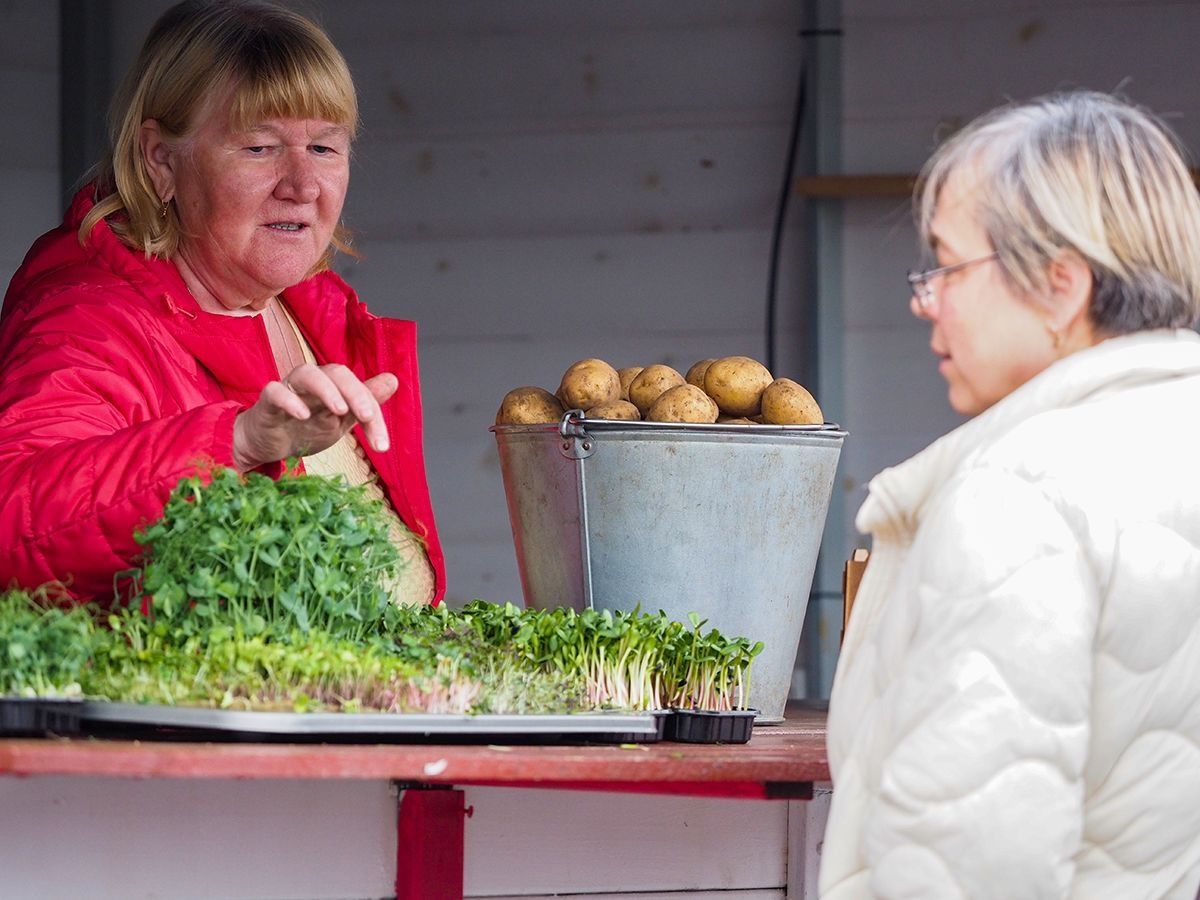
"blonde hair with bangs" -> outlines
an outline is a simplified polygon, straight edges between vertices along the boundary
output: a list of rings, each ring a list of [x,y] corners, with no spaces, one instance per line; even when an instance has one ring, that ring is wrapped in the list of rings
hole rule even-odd
[[[95,171],[96,203],[81,223],[78,236],[83,243],[102,218],[126,244],[153,256],[172,257],[183,233],[173,203],[165,213],[140,151],[141,123],[155,118],[166,140],[183,145],[218,102],[228,102],[231,125],[241,131],[271,118],[316,118],[346,127],[352,139],[358,126],[358,107],[353,81],[344,59],[321,28],[297,13],[267,3],[250,0],[185,0],[166,11],[152,28],[135,63],[114,98],[110,112],[110,151]],[[332,242],[316,269],[327,268],[334,248],[350,253],[345,229],[339,223]]]
[[[968,177],[976,219],[984,230],[1012,287],[1034,299],[1045,295],[1048,264],[1062,251],[1074,251],[1088,264],[1095,282],[1088,312],[1097,331],[1113,335],[1151,329],[1193,326],[1200,315],[1200,196],[1184,162],[1182,149],[1168,127],[1147,112],[1104,93],[1079,91],[1049,95],[1023,104],[999,108],[977,119],[940,146],[922,170],[914,196],[917,224],[923,245],[932,246],[931,225],[940,192],[951,176]]]

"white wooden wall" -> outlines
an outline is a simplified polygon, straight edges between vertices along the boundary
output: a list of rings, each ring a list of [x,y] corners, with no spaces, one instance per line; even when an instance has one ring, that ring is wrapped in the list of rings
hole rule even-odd
[[[6,287],[9,277],[16,270],[33,238],[61,221],[59,178],[58,81],[58,21],[56,0],[35,3],[30,0],[0,0],[0,122],[6,123],[0,133],[0,217],[0,285]]]
[[[364,259],[340,261],[338,269],[375,311],[420,323],[429,479],[448,561],[450,602],[520,600],[519,581],[491,424],[502,395],[512,387],[534,383],[554,390],[564,369],[579,357],[600,356],[619,366],[664,361],[684,370],[698,358],[735,354],[765,358],[764,316],[771,233],[801,52],[799,5],[791,0],[693,0],[687,3],[566,0],[462,0],[454,3],[326,0],[298,5],[322,20],[350,62],[360,93],[363,123],[346,211]],[[120,0],[113,4],[113,72],[122,73],[165,0]],[[781,286],[779,373],[797,374],[798,252],[794,238],[784,256]]]
[[[1168,120],[1195,155],[1200,149],[1200,96],[1195,89],[1196,42],[1200,37],[1200,3],[1163,0],[945,0],[844,0],[843,169],[845,173],[916,173],[943,133],[1008,99],[1025,99],[1061,88],[1119,89]],[[842,242],[845,406],[841,419],[851,431],[842,462],[847,543],[854,541],[853,515],[865,497],[866,482],[883,467],[900,462],[961,421],[946,404],[945,388],[928,348],[928,326],[908,315],[904,273],[917,263],[917,244],[907,201],[859,199],[844,202]]]
[[[322,19],[350,62],[361,93],[364,123],[346,212],[365,258],[339,267],[374,309],[420,323],[430,482],[448,557],[451,601],[519,599],[520,592],[494,442],[486,429],[505,390],[526,383],[554,388],[565,365],[582,356],[603,356],[618,365],[664,361],[683,368],[704,355],[765,355],[762,332],[770,233],[800,55],[800,0],[608,0],[405,2],[316,0],[300,5]],[[1117,88],[1169,117],[1191,147],[1200,147],[1194,44],[1200,33],[1200,3],[1155,0],[843,0],[841,172],[915,172],[940,133],[1010,96],[1020,98],[1065,86]],[[870,476],[957,424],[928,353],[926,327],[908,317],[902,275],[915,262],[915,242],[905,201],[856,199],[842,203],[839,243],[843,402],[826,413],[849,428],[838,492],[845,532],[825,545],[835,562],[858,542],[852,522]],[[57,222],[57,3],[52,0],[0,0],[0,107],[10,125],[0,136],[4,215],[0,220],[0,270],[12,271],[34,235]],[[780,373],[800,368],[797,326],[801,295],[799,209],[794,207],[781,287]],[[165,0],[114,0],[113,71],[122,71]],[[815,587],[836,593],[835,565]]]
[[[529,383],[555,390],[564,369],[576,359],[598,355],[618,366],[664,361],[683,368],[702,357],[737,353],[763,357],[763,312],[773,206],[782,171],[792,87],[799,59],[798,8],[789,1],[646,3],[635,0],[599,4],[556,0],[500,4],[484,1],[453,4],[358,3],[367,14],[326,19],[338,45],[349,49],[361,92],[366,129],[356,151],[358,167],[347,210],[366,258],[342,271],[373,306],[420,322],[431,485],[450,567],[450,601],[520,599],[520,590],[491,423],[506,390]]]
[[[327,900],[395,895],[397,793],[381,781],[159,780],[46,777],[0,779],[0,896],[37,900],[74,896],[119,900],[207,898]],[[815,877],[814,858],[828,803],[827,790],[811,802],[725,800],[547,790],[467,788],[464,801],[474,812],[465,822],[464,894],[468,897],[537,900],[555,895],[657,900],[685,891],[696,900],[772,900],[802,896]]]

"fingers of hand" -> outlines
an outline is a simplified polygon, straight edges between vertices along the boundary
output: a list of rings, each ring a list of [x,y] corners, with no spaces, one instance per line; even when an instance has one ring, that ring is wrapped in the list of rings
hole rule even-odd
[[[390,446],[390,441],[382,411],[382,404],[394,395],[398,387],[398,380],[394,374],[385,372],[377,374],[366,380],[365,385],[380,408],[380,414],[370,422],[364,424],[364,433],[375,449],[382,452],[387,450]]]
[[[349,402],[353,415],[363,426],[364,435],[373,448],[382,452],[390,448],[390,441],[380,405],[395,392],[396,378],[388,373],[374,376],[365,382],[359,381],[353,373],[343,367],[336,367],[340,370],[329,373],[342,386],[343,394]]]
[[[373,448],[380,451],[388,450],[390,444],[380,405],[395,392],[398,382],[394,375],[383,373],[363,382],[345,365],[330,364],[319,367],[307,364],[295,368],[284,381],[311,414],[319,416],[327,412],[340,419],[340,429],[343,434],[357,423],[362,423],[365,436]]]
[[[368,422],[363,422],[363,432],[369,443],[374,449],[380,452],[388,451],[390,444],[390,440],[383,417],[381,415]]]
[[[260,398],[275,408],[296,419],[307,420],[312,415],[308,405],[286,378],[278,382],[271,382],[264,389]]]
[[[369,378],[365,383],[377,401],[381,405],[393,396],[398,388],[398,378],[390,372],[384,372]]]
[[[299,395],[313,414],[327,411],[338,417],[345,416],[350,409],[340,387],[331,376],[331,370],[346,368],[344,366],[330,365],[320,367],[309,364],[304,364],[292,370],[283,380],[290,389]]]
[[[322,368],[322,372],[328,377],[337,390],[346,407],[340,414],[344,416],[347,410],[358,422],[366,424],[378,418],[380,414],[380,406],[370,388],[365,384],[347,367],[339,365],[330,365]]]
[[[359,407],[355,405],[357,418],[362,423],[364,436],[373,448],[381,452],[388,450],[390,446],[390,440],[385,422],[376,392],[370,386],[370,379],[367,384],[358,383],[363,395],[364,404],[370,412],[369,416],[358,414]]]

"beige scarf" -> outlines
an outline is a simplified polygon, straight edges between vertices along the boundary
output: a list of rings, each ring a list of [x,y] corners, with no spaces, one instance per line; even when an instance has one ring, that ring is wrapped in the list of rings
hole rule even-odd
[[[401,564],[399,574],[388,587],[395,602],[411,604],[429,604],[433,600],[435,588],[434,573],[421,540],[405,525],[389,502],[370,465],[362,448],[351,432],[347,434],[340,441],[319,453],[302,457],[306,472],[314,475],[331,476],[342,475],[351,486],[363,485],[369,496],[380,501],[388,516],[391,540],[399,551]],[[307,363],[316,364],[316,358],[289,311],[281,303],[278,304],[300,347]]]

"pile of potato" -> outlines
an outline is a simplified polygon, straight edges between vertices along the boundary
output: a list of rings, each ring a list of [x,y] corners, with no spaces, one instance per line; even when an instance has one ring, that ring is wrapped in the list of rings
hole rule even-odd
[[[556,394],[539,387],[520,387],[506,393],[497,413],[496,424],[534,424],[559,422],[567,409],[583,409],[588,419],[633,420],[685,423],[775,424],[823,424],[824,418],[816,401],[804,387],[788,378],[774,378],[764,365],[747,356],[699,360],[683,375],[669,366],[660,364],[616,369],[602,359],[582,359],[567,368]]]

